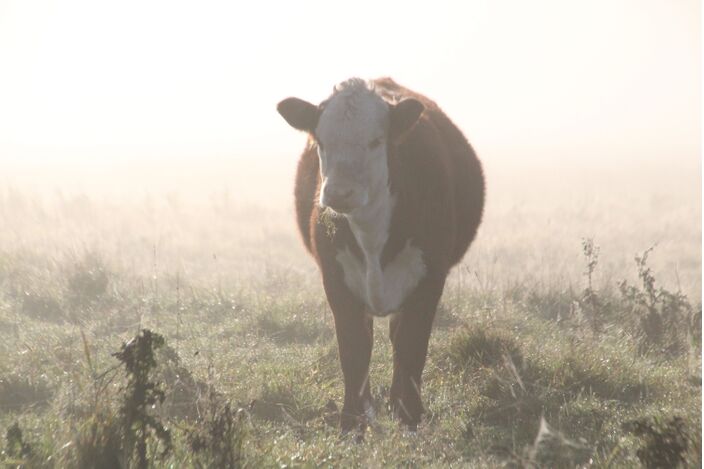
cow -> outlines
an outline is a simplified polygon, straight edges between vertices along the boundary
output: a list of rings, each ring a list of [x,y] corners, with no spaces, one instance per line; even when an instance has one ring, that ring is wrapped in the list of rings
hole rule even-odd
[[[474,151],[462,133],[433,101],[398,84],[390,78],[368,80],[352,78],[335,86],[332,95],[317,106],[297,98],[287,98],[278,103],[277,110],[292,127],[308,133],[309,138],[298,162],[294,194],[298,226],[306,248],[314,258],[321,272],[324,290],[333,315],[344,382],[344,403],[340,416],[341,431],[357,430],[363,432],[373,413],[368,371],[373,343],[373,317],[389,317],[389,333],[393,348],[393,372],[389,406],[394,414],[408,429],[415,431],[424,411],[421,399],[421,376],[425,364],[432,325],[448,273],[462,258],[475,236],[482,217],[485,190],[482,167]]]

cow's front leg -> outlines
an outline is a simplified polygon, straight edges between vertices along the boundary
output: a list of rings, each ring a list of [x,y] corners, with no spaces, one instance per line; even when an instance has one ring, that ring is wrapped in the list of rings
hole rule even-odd
[[[392,318],[390,322],[390,336],[393,347],[393,360],[394,366],[390,398],[391,407],[394,414],[412,430],[415,430],[424,412],[421,397],[421,378],[427,355],[428,345],[433,321],[444,284],[444,276],[425,278],[416,290],[404,304],[401,312]]]
[[[373,340],[373,322],[371,317],[359,311],[334,311],[335,325],[339,349],[339,354],[345,383],[344,403],[340,419],[342,432],[357,430],[365,431],[367,416],[372,404],[369,380],[369,369]]]

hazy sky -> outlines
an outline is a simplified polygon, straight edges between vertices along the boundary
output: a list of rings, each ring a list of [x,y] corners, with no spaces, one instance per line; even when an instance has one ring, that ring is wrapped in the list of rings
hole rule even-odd
[[[316,102],[328,96],[334,84],[351,76],[374,77],[386,75],[435,99],[462,128],[483,157],[509,164],[524,164],[542,156],[567,163],[643,159],[696,165],[700,155],[701,103],[701,7],[696,0],[535,0],[492,0],[441,2],[226,1],[218,2],[56,0],[0,0],[0,160],[8,167],[24,164],[52,165],[141,160],[196,162],[211,157],[261,164],[270,159],[295,159],[304,137],[288,127],[275,111],[277,101],[292,94]]]

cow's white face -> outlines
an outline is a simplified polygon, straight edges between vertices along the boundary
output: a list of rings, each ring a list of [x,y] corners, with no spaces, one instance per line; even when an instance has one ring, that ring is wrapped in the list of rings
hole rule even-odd
[[[326,103],[314,132],[318,145],[322,183],[319,202],[321,206],[328,207],[340,213],[348,213],[364,206],[388,185],[388,163],[386,143],[390,110],[388,104],[378,95],[365,87],[340,91]]]
[[[416,122],[424,109],[424,105],[414,99],[406,99],[390,105],[374,89],[373,84],[355,77],[338,85],[329,99],[318,107],[297,98],[287,98],[279,103],[278,110],[293,128],[310,132],[317,142],[322,182],[319,204],[339,212],[347,214],[366,206],[380,193],[388,190],[388,142],[398,143],[403,136]]]
[[[332,96],[318,107],[297,98],[287,98],[279,103],[277,109],[290,125],[313,135],[317,143],[320,162],[321,187],[319,204],[347,215],[349,226],[362,252],[362,258],[352,255],[347,248],[338,252],[336,258],[342,268],[346,285],[366,306],[367,312],[382,317],[397,309],[425,275],[423,253],[408,240],[406,247],[382,269],[381,255],[389,235],[395,199],[389,188],[389,152],[402,142],[423,112],[424,105],[412,97],[390,104],[375,91],[374,85],[359,79],[351,79],[337,86]]]

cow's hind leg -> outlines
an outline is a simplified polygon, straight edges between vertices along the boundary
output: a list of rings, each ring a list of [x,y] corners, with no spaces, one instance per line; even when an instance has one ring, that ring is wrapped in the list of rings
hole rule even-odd
[[[415,292],[405,302],[401,312],[390,320],[390,336],[393,347],[393,359],[394,367],[390,397],[390,402],[393,413],[412,430],[415,430],[424,412],[421,397],[421,377],[427,356],[428,344],[436,309],[443,290],[445,276],[441,278],[426,278]]]
[[[369,367],[373,342],[373,322],[371,317],[360,312],[334,311],[336,332],[339,348],[339,354],[344,378],[345,390],[344,403],[340,419],[342,431],[347,432],[353,430],[364,431],[369,410],[371,409],[371,396],[369,380]]]

